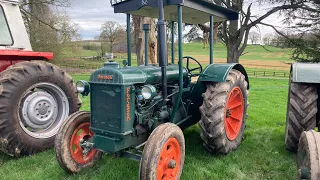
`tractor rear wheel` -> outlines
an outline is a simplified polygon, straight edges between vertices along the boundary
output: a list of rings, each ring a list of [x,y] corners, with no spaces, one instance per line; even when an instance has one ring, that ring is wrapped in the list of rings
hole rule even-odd
[[[203,105],[200,107],[201,117],[199,124],[201,131],[200,135],[204,142],[203,144],[206,149],[211,153],[226,154],[236,149],[240,144],[243,138],[245,126],[246,112],[248,104],[247,100],[248,94],[248,84],[243,74],[239,71],[232,69],[229,74],[226,82],[207,84],[207,91],[202,95],[203,99]]]
[[[83,169],[88,167],[92,167],[102,156],[102,152],[92,148],[85,149],[89,147],[86,145],[88,141],[94,134],[90,129],[90,112],[79,111],[67,117],[68,118],[61,127],[58,133],[56,138],[54,148],[55,146],[56,156],[57,160],[61,168],[63,168],[66,172],[71,173],[78,173]]]
[[[320,179],[320,133],[312,130],[313,131],[304,131],[301,135],[298,149],[298,153],[297,157],[298,161],[298,179],[302,179],[313,180]]]
[[[53,143],[60,126],[70,113],[77,111],[80,107],[81,103],[72,79],[69,75],[54,65],[43,61],[35,61],[29,62],[25,62],[17,63],[1,73],[0,78],[0,149],[4,152],[12,156],[18,157],[22,155],[30,155],[49,148],[53,146]]]
[[[166,123],[159,126],[151,133],[145,146],[143,152],[140,164],[139,173],[139,180],[167,180],[172,179],[179,180],[182,173],[184,163],[185,151],[185,143],[184,136],[180,128],[174,124],[170,123]]]
[[[285,141],[286,149],[290,151],[296,152],[298,147],[299,139],[302,132],[315,129],[318,109],[317,108],[317,102],[318,98],[317,89],[314,85],[298,83],[291,82],[291,78],[290,81],[287,108],[286,126],[285,137]]]

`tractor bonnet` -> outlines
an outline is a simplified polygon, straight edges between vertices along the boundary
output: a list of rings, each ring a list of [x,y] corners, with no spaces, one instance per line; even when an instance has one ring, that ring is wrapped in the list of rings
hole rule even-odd
[[[101,68],[91,74],[90,83],[112,84],[117,85],[127,85],[138,84],[145,83],[143,84],[154,83],[161,83],[161,71],[160,67],[156,66],[149,66],[133,67],[117,68],[113,68],[116,66],[120,66],[113,63],[105,63],[105,67]],[[168,81],[178,81],[179,70],[177,65],[169,65],[167,68],[167,73]],[[184,77],[188,74],[184,71]]]

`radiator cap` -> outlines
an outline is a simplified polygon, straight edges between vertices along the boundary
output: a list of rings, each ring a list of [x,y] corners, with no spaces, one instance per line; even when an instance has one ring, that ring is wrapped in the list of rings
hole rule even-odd
[[[110,62],[105,62],[104,65],[105,68],[115,68],[119,69],[120,68],[120,64],[119,63],[112,60],[108,61]]]

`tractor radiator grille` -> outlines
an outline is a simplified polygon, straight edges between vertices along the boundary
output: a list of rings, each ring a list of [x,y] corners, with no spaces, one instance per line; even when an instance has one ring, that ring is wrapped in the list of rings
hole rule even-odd
[[[121,86],[114,85],[92,84],[91,85],[91,127],[102,130],[112,131],[115,132],[120,132],[121,130]]]

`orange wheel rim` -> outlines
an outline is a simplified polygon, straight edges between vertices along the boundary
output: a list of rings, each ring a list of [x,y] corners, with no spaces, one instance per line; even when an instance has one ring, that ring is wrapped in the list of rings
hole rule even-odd
[[[234,87],[231,91],[231,93],[229,94],[226,106],[225,125],[226,134],[227,138],[231,141],[235,140],[238,136],[241,130],[243,120],[244,110],[244,101],[242,92],[240,88],[238,87]]]
[[[162,149],[158,160],[157,171],[157,180],[175,180],[178,175],[180,168],[180,162],[181,158],[180,145],[176,138],[170,138],[165,144]]]
[[[90,122],[85,122],[87,123],[80,124],[74,131],[71,138],[70,143],[70,150],[73,160],[80,164],[85,164],[91,161],[94,157],[97,151],[94,148],[85,155],[83,155],[83,149],[80,144],[81,139],[86,140],[93,136],[93,132],[90,129]]]

